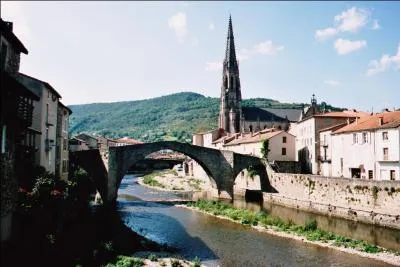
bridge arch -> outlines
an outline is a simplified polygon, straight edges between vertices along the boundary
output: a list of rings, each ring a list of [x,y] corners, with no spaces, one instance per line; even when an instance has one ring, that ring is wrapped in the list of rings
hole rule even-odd
[[[218,195],[223,191],[226,191],[229,197],[233,197],[232,164],[220,150],[191,145],[189,144],[170,141],[166,141],[162,142],[158,142],[116,147],[110,147],[109,152],[109,159],[107,197],[107,202],[115,202],[117,197],[117,192],[123,177],[131,166],[144,158],[151,153],[166,149],[172,150],[186,155],[195,160],[206,172],[210,178],[212,186],[216,186],[216,190]]]

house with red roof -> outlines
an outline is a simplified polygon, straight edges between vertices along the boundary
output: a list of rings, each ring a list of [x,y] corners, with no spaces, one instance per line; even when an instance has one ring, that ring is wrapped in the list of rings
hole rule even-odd
[[[323,169],[324,174],[331,174],[332,176],[364,179],[385,180],[400,180],[400,111],[385,111],[385,112],[364,117],[356,120],[352,123],[343,125],[336,128],[321,130],[320,137],[331,141],[322,143],[324,152],[321,159],[322,163],[326,165]]]

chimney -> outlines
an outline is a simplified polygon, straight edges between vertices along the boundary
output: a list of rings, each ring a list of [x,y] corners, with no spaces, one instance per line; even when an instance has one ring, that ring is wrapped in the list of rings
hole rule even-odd
[[[350,118],[348,116],[347,121],[347,125],[351,124],[350,123]]]
[[[356,116],[356,120],[355,121],[357,126],[358,122],[358,116]]]
[[[378,126],[384,125],[383,124],[383,117],[379,117],[378,120]]]

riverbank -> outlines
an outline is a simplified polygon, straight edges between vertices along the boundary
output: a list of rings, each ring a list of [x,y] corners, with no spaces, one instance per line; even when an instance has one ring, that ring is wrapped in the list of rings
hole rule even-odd
[[[138,183],[143,186],[159,190],[166,191],[190,192],[195,191],[202,191],[208,189],[209,185],[203,180],[192,177],[188,178],[189,177],[180,176],[177,171],[173,170],[166,170],[162,171],[159,171],[148,174],[138,178]]]
[[[146,258],[131,257],[120,255],[112,262],[107,263],[107,267],[129,266],[134,267],[160,267],[168,266],[178,267],[176,266],[183,267],[197,267],[206,266],[201,264],[199,259],[197,258],[192,261],[174,258],[158,258],[155,254],[151,254]]]
[[[290,222],[286,223],[280,219],[271,216],[262,212],[257,213],[252,211],[234,208],[227,204],[223,204],[219,202],[207,201],[199,201],[185,205],[175,205],[178,207],[189,209],[216,217],[222,219],[242,224],[246,224],[259,231],[285,238],[293,239],[298,241],[329,248],[356,255],[380,261],[400,267],[400,252],[388,250],[359,240],[352,240],[348,238],[319,230],[315,222],[311,221],[304,226],[295,225]]]

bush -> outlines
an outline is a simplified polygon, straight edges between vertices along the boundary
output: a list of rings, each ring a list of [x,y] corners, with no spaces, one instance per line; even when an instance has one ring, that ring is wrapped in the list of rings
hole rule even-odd
[[[201,262],[200,258],[196,256],[193,260],[192,264],[190,265],[193,267],[199,267],[201,266]]]
[[[317,222],[315,218],[309,218],[305,223],[304,230],[307,231],[313,231],[317,230]]]

